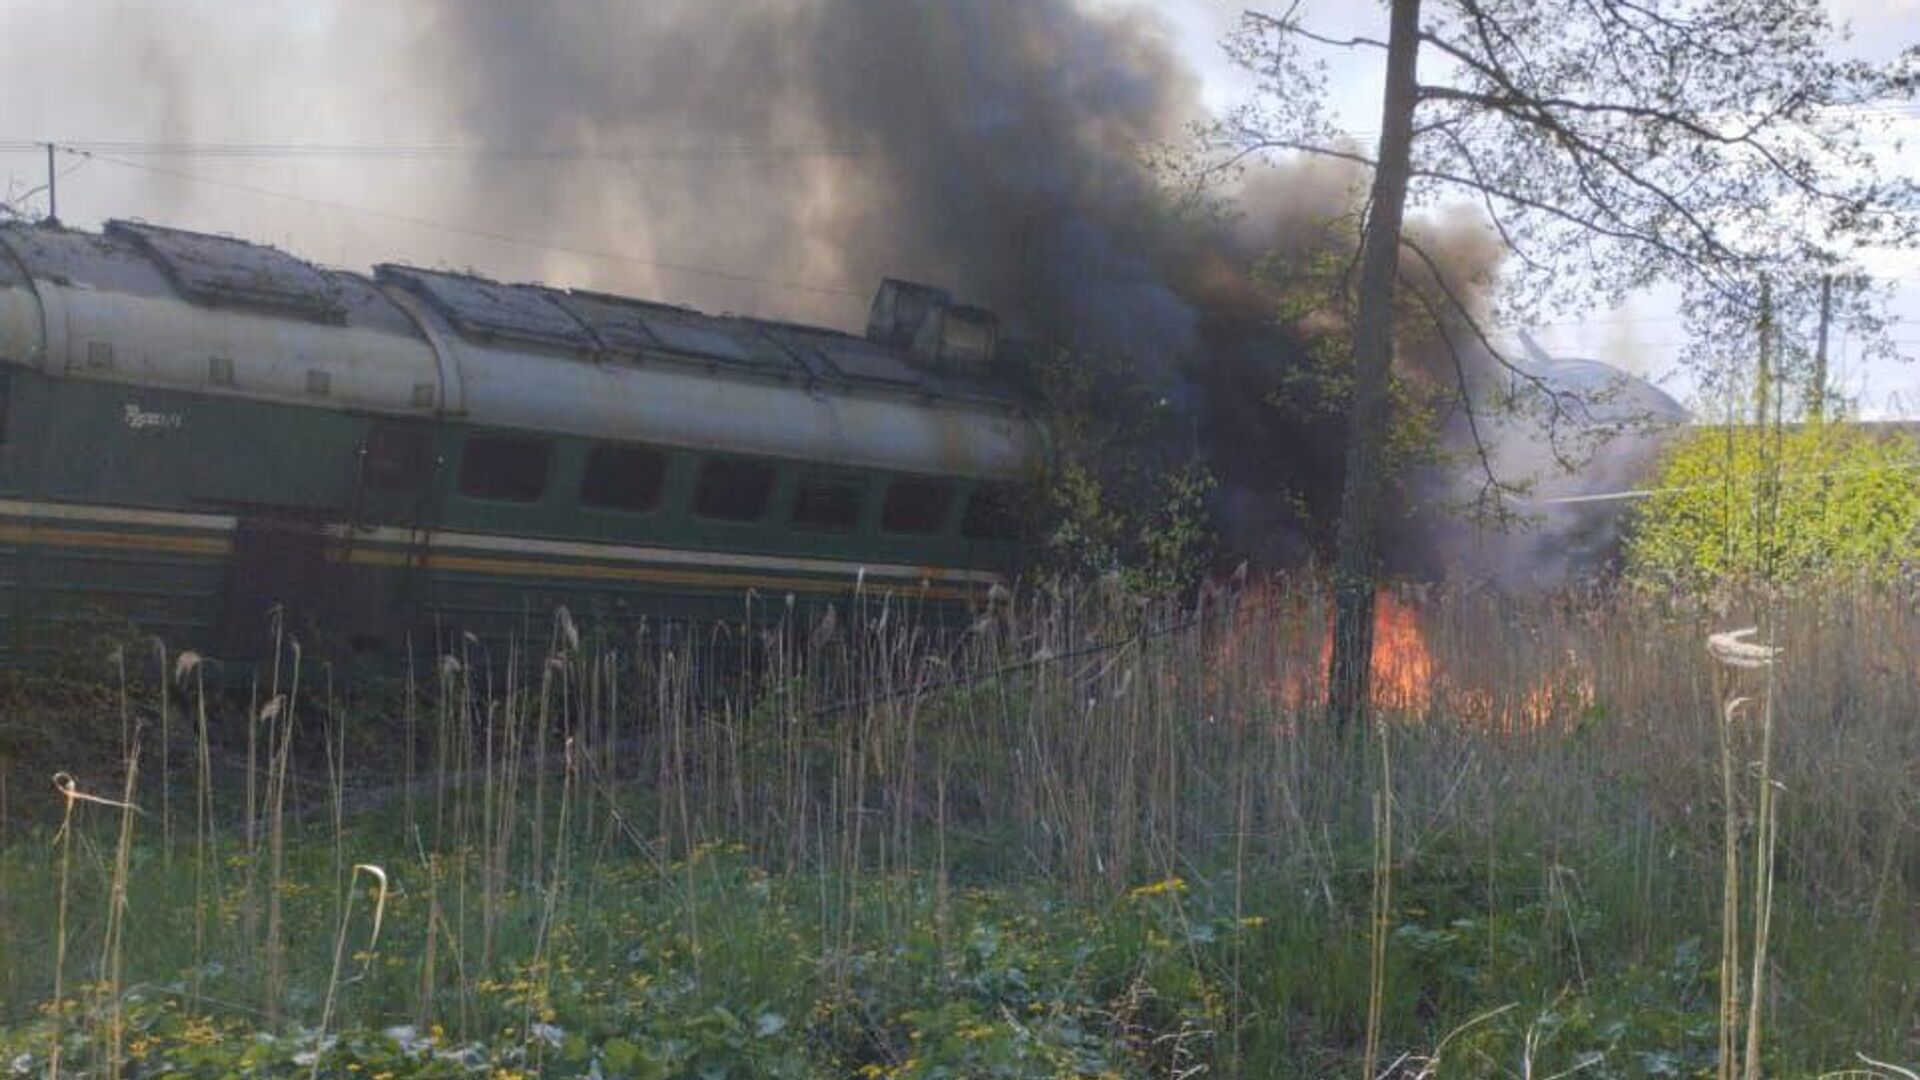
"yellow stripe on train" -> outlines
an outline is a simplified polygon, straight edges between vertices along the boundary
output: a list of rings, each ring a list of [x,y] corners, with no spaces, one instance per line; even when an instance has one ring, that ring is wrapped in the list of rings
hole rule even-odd
[[[608,562],[565,562],[481,557],[432,552],[421,559],[404,551],[348,546],[331,554],[354,565],[393,567],[423,565],[426,570],[493,575],[627,582],[711,589],[833,594],[849,592],[854,583],[843,578],[803,577],[660,568]],[[199,536],[127,531],[85,530],[29,524],[0,524],[0,542],[52,547],[102,549],[216,557],[229,556],[233,543],[228,536]],[[919,583],[891,582],[874,587],[880,592],[905,592],[942,600],[962,600],[978,595],[981,590],[934,583],[931,579]]]

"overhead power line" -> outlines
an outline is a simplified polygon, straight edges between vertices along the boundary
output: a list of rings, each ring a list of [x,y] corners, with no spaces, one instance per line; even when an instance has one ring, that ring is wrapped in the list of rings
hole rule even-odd
[[[1719,483],[1658,488],[1627,489],[1568,496],[1510,500],[1521,506],[1573,505],[1621,501],[1638,501],[1663,495],[1710,491],[1720,488]],[[1785,480],[1827,479],[1852,475],[1863,475],[1884,472],[1902,472],[1920,469],[1920,461],[1901,461],[1881,467],[1840,469],[1781,473],[1778,478]],[[1758,483],[1760,478],[1753,477],[1744,482]]]
[[[771,160],[818,157],[857,157],[872,152],[872,144],[855,141],[772,143],[747,142],[648,146],[552,145],[509,146],[442,143],[417,144],[94,140],[53,140],[57,145],[78,151],[132,158],[182,158],[236,160],[288,160],[311,159],[381,160],[598,161],[605,162]],[[48,140],[0,140],[0,152],[27,152],[43,150]]]
[[[671,261],[644,258],[614,251],[577,247],[497,231],[464,226],[391,211],[267,188],[252,184],[226,180],[63,145],[58,150],[77,157],[198,184],[414,226],[427,229],[521,247],[722,280],[811,293],[863,297],[867,292],[844,285],[812,283],[763,277],[740,272]]]
[[[49,141],[77,150],[131,157],[250,158],[271,159],[308,158],[387,159],[461,159],[573,161],[580,160],[621,161],[679,160],[692,161],[862,156],[874,152],[877,144],[864,140],[802,140],[787,142],[744,141],[624,146],[592,144],[505,145],[460,143],[143,140],[139,139],[0,139],[0,152],[40,152]],[[1868,119],[1920,118],[1920,101],[1886,100],[1837,104],[1821,108],[1822,113]],[[1366,142],[1379,136],[1376,130],[1350,130],[1340,134]]]

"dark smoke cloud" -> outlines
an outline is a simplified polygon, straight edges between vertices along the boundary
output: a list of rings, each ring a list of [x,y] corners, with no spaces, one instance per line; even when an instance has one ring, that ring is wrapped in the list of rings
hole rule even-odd
[[[1295,563],[1317,544],[1297,507],[1326,520],[1339,486],[1342,432],[1338,418],[1278,420],[1273,405],[1310,334],[1341,331],[1341,314],[1324,310],[1313,325],[1276,325],[1274,297],[1254,272],[1277,249],[1284,259],[1347,243],[1366,177],[1346,165],[1298,162],[1253,169],[1231,185],[1223,218],[1173,206],[1150,159],[1206,120],[1198,84],[1152,12],[1070,0],[427,0],[395,6],[262,0],[258,7],[192,0],[169,6],[89,0],[8,0],[0,22],[1,86],[35,95],[29,113],[61,117],[55,132],[167,140],[478,145],[494,152],[472,160],[216,162],[158,160],[158,165],[547,242],[549,251],[253,197],[171,176],[91,165],[73,182],[121,185],[94,218],[129,214],[274,242],[336,264],[408,261],[674,300],[701,307],[859,328],[881,276],[927,280],[996,311],[1023,337],[1132,358],[1184,416],[1188,442],[1224,479],[1219,502],[1234,549]],[[1482,229],[1441,219],[1421,234],[1476,297],[1498,260]],[[1449,369],[1429,343],[1408,342],[1402,360],[1438,384]],[[651,262],[733,269],[760,281],[688,273]],[[79,57],[89,57],[85,96],[71,91]],[[582,257],[563,248],[621,253],[627,260]]]
[[[1166,359],[1192,350],[1197,313],[1168,280],[1145,156],[1200,118],[1196,78],[1177,59],[1158,21],[1138,13],[1095,15],[1066,0],[728,2],[668,0],[636,5],[612,0],[536,5],[498,0],[446,0],[426,44],[458,54],[455,110],[474,137],[503,149],[586,144],[614,153],[664,147],[745,157],[697,184],[651,185],[646,175],[592,160],[555,183],[551,174],[505,173],[474,186],[493,212],[523,218],[520,225],[602,221],[653,255],[764,269],[766,277],[867,287],[884,274],[931,280],[1027,324],[1072,327],[1078,343]],[[856,321],[859,302],[717,281],[699,285],[697,299],[706,305]]]
[[[1157,151],[1181,146],[1203,114],[1197,77],[1177,58],[1163,24],[1140,9],[1099,13],[1071,0],[779,0],[531,5],[494,0],[445,0],[425,45],[457,55],[454,107],[471,136],[504,150],[582,143],[614,153],[644,147],[791,147],[801,152],[718,171],[700,185],[658,185],[595,161],[563,174],[487,174],[472,189],[498,214],[525,215],[518,229],[565,221],[569,234],[606,230],[648,255],[764,269],[764,276],[869,287],[883,275],[925,279],[997,311],[1024,335],[1133,359],[1187,418],[1188,451],[1206,454],[1225,483],[1219,500],[1233,548],[1287,563],[1300,560],[1310,545],[1292,495],[1328,507],[1340,473],[1338,422],[1278,424],[1270,401],[1301,345],[1293,328],[1275,326],[1272,298],[1252,284],[1254,265],[1276,249],[1312,250],[1325,243],[1329,222],[1352,215],[1362,179],[1344,165],[1298,164],[1243,176],[1238,211],[1222,219],[1174,212],[1149,161]],[[789,314],[858,326],[865,297],[810,296],[738,282],[680,283],[679,294],[710,308]]]

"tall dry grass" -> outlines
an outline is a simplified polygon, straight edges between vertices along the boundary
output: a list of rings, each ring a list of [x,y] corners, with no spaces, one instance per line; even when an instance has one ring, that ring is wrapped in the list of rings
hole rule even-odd
[[[198,657],[176,659],[163,715],[196,717],[141,782],[161,822],[124,812],[107,877],[126,883],[136,829],[170,841],[173,785],[193,787],[195,840],[182,938],[191,942],[191,996],[217,963],[224,992],[271,1024],[314,1020],[310,997],[326,987],[321,1026],[333,1022],[343,940],[290,941],[287,906],[303,882],[292,847],[316,831],[328,840],[321,870],[335,925],[347,926],[358,864],[384,865],[407,900],[388,918],[417,925],[402,1007],[420,1028],[480,1024],[479,987],[514,972],[536,972],[520,1028],[531,1029],[563,905],[579,902],[577,865],[621,859],[647,869],[648,887],[675,894],[696,980],[717,928],[703,920],[703,849],[742,844],[762,867],[819,882],[819,978],[850,986],[861,933],[905,925],[926,881],[943,913],[956,885],[1040,881],[1096,904],[1154,880],[1225,880],[1236,917],[1267,890],[1287,889],[1338,931],[1370,935],[1365,1057],[1385,1056],[1382,1012],[1400,903],[1437,864],[1485,871],[1459,887],[1492,913],[1513,901],[1501,862],[1536,859],[1541,910],[1564,930],[1578,980],[1589,962],[1572,907],[1604,906],[1624,947],[1666,941],[1672,919],[1765,932],[1771,906],[1728,907],[1729,841],[1759,839],[1751,894],[1790,893],[1796,921],[1851,921],[1877,940],[1920,901],[1920,824],[1912,787],[1920,752],[1920,604],[1902,588],[1847,583],[1786,595],[1697,599],[1629,593],[1532,596],[1437,590],[1406,596],[1418,649],[1396,636],[1371,747],[1333,740],[1318,712],[1329,596],[1315,583],[1275,581],[1192,605],[1096,592],[1004,596],[962,631],[937,630],[901,604],[871,596],[836,614],[701,628],[647,626],[613,637],[563,611],[529,641],[451,640],[395,693],[332,686],[286,633],[251,702],[222,718]],[[11,954],[35,958],[0,976],[0,1001],[64,998],[75,983],[167,982],[121,936],[170,925],[161,913],[124,923],[126,896],[108,887],[99,967],[79,971],[68,924],[52,940],[9,926]],[[1730,738],[1705,638],[1767,609],[1780,644],[1763,759]],[[1880,970],[1823,972],[1817,989],[1770,965],[1757,946],[1747,994],[1757,1040],[1760,1000],[1853,992],[1858,1025],[1891,1031],[1915,1003],[1886,996]],[[62,846],[59,912],[94,896]],[[1235,957],[1234,1010],[1259,1015]],[[1770,772],[1756,788],[1744,770],[1760,759]],[[16,896],[52,886],[8,880]],[[224,912],[236,933],[208,929]]]

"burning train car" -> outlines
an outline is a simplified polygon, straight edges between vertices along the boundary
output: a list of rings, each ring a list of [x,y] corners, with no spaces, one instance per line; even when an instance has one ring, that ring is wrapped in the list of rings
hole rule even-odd
[[[1608,576],[1619,562],[1623,524],[1673,436],[1692,421],[1688,410],[1655,384],[1601,361],[1551,356],[1522,332],[1525,353],[1502,364],[1495,385],[1481,387],[1471,464],[1451,477],[1445,497],[1454,504],[1470,502],[1494,478],[1502,487],[1503,514],[1490,521],[1478,516],[1457,516],[1437,528],[1433,546],[1447,571],[1511,586],[1559,585]]]
[[[997,321],[928,287],[890,280],[879,287],[866,336],[406,266],[381,265],[369,276],[323,268],[268,246],[117,220],[97,234],[38,224],[0,227],[0,621],[0,655],[18,661],[72,639],[61,628],[107,620],[231,658],[260,652],[275,611],[292,627],[317,625],[358,653],[385,654],[471,634],[483,641],[525,631],[557,606],[616,625],[740,619],[744,596],[775,607],[861,596],[952,608],[1003,579],[1016,557],[1008,493],[1039,461],[1045,434],[994,365]]]

